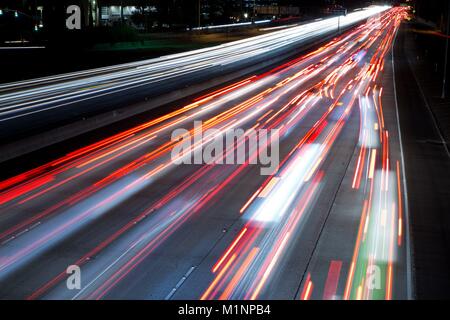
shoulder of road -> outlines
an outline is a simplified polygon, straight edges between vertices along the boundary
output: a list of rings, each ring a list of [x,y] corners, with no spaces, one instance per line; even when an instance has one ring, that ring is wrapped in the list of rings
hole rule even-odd
[[[444,54],[442,54],[443,39],[430,33],[417,31],[430,28],[422,24],[406,23],[400,29],[394,49],[397,93],[400,123],[402,133],[410,214],[410,227],[412,243],[413,266],[415,278],[415,299],[441,299],[448,298],[448,290],[450,284],[450,160],[448,149],[450,130],[450,99],[441,99]]]

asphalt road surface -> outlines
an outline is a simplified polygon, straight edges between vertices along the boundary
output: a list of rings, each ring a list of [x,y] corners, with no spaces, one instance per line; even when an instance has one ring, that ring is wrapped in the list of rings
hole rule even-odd
[[[0,139],[16,139],[19,134],[26,135],[61,125],[70,121],[117,109],[126,105],[145,101],[196,83],[201,83],[228,73],[240,71],[254,65],[258,65],[298,48],[315,42],[337,32],[339,27],[345,29],[362,22],[368,18],[386,11],[389,7],[381,6],[375,6],[351,13],[344,17],[334,17],[241,40],[227,43],[213,47],[164,56],[158,58],[89,70],[5,84],[0,84]]]
[[[449,272],[450,268],[450,218],[448,214],[450,210],[450,154],[445,146],[445,136],[439,128],[439,123],[444,129],[449,126],[446,122],[445,113],[438,114],[430,105],[431,92],[426,95],[423,86],[424,82],[431,77],[436,77],[435,73],[430,72],[430,68],[417,68],[417,58],[420,54],[416,47],[415,25],[404,23],[399,31],[395,47],[396,81],[401,128],[404,150],[405,168],[408,184],[408,191],[411,217],[410,222],[414,257],[413,261],[415,289],[415,298],[420,299],[449,299],[450,276]],[[431,40],[427,50],[439,52],[439,46],[433,46]],[[436,112],[436,121],[431,112]],[[441,83],[437,85],[440,94]],[[437,79],[443,80],[438,75]]]
[[[261,75],[253,76],[203,96],[169,113],[69,153],[40,166],[0,182],[0,298],[39,299],[407,299],[413,295],[407,199],[404,181],[404,162],[399,135],[395,89],[392,79],[391,48],[401,22],[406,14],[404,9],[394,8],[353,29],[318,49]],[[216,153],[214,163],[181,164],[175,162],[207,153],[225,134],[238,129],[248,133],[269,131],[269,153],[265,158],[263,148],[251,148],[251,137],[234,140],[232,147]],[[80,267],[81,289],[70,288],[73,278],[66,271],[71,265]],[[238,151],[243,150],[247,162],[223,165],[219,162]],[[203,143],[191,136],[202,121]],[[182,139],[173,139],[175,129],[184,129]],[[277,161],[277,170],[264,170]],[[184,154],[174,154],[174,150],[185,150]],[[190,147],[184,144],[192,137]]]

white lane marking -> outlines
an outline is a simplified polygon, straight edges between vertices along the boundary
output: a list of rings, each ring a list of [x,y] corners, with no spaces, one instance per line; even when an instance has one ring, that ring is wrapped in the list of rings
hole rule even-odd
[[[15,239],[15,236],[11,236],[11,237],[1,243],[1,245],[4,245]]]
[[[108,271],[126,255],[138,245],[141,241],[138,241],[135,243],[129,248],[124,252],[106,268],[84,287],[74,296],[70,300],[75,300],[94,283],[100,278]]]
[[[3,241],[0,245],[4,245],[17,238],[29,231],[30,231],[42,223],[39,220],[38,222],[25,229],[18,233]]]
[[[170,300],[175,293],[187,279],[194,270],[195,268],[195,266],[192,266],[186,273],[178,282],[174,288],[171,291],[165,298],[165,300]]]
[[[395,64],[394,49],[398,33],[397,29],[394,40],[392,44],[391,53],[392,58],[391,60],[392,66],[393,82],[394,94],[394,98],[396,110],[396,115],[398,134],[399,138],[402,167],[404,198],[404,206],[406,230],[406,247],[407,281],[407,294],[408,300],[414,299],[415,295],[414,296],[413,276],[413,272],[411,254],[410,226],[408,193],[407,188],[404,156],[400,122],[399,117],[399,112],[397,94],[396,80],[395,73]]]

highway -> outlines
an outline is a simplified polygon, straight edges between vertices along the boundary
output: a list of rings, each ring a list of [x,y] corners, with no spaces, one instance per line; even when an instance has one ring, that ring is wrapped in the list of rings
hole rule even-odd
[[[199,97],[175,110],[71,152],[66,155],[0,182],[0,298],[39,299],[335,299],[406,299],[412,296],[412,282],[407,198],[401,140],[396,109],[395,86],[387,75],[392,73],[391,49],[399,27],[407,12],[402,8],[377,8],[342,18],[344,24],[373,17],[317,49],[262,74],[254,75]],[[58,107],[68,101],[84,99],[154,81],[241,59],[250,59],[259,50],[271,51],[325,29],[334,22],[319,21],[308,28],[283,30],[281,44],[278,32],[214,49],[160,59],[161,64],[147,61],[70,75],[24,82],[2,87],[0,122]],[[202,121],[204,129],[217,129],[203,138],[206,145],[228,130],[276,130],[279,134],[279,168],[268,175],[261,175],[263,164],[205,164],[176,164],[171,152],[183,142],[172,138],[174,130],[182,128],[193,134],[195,121]],[[67,286],[67,268],[73,264],[81,268],[81,289],[71,290]],[[258,158],[258,151],[247,149],[248,159]],[[243,141],[237,141],[233,148],[220,156],[224,158]],[[203,148],[194,144],[193,149]]]
[[[228,43],[214,47],[191,51],[142,61],[67,74],[53,76],[0,85],[0,138],[10,138],[13,131],[15,135],[26,130],[48,128],[52,124],[57,125],[72,118],[101,113],[126,104],[145,100],[196,82],[207,81],[222,74],[238,70],[267,60],[336,32],[339,24],[342,30],[389,9],[384,6],[374,6],[361,11],[353,12],[344,17],[335,17]]]

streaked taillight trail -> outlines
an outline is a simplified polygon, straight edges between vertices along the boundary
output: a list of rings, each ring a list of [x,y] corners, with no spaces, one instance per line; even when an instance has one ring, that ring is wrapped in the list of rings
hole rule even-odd
[[[314,212],[313,208],[319,202],[329,170],[324,166],[351,116],[359,107],[360,117],[359,137],[356,148],[356,164],[347,193],[358,193],[360,221],[351,261],[345,263],[338,257],[328,262],[325,280],[318,281],[313,270],[306,275],[294,299],[395,299],[396,261],[404,241],[403,203],[400,161],[390,153],[390,133],[385,125],[382,80],[385,59],[401,21],[407,12],[401,8],[385,9],[378,19],[371,19],[310,53],[260,75],[250,77],[200,97],[191,103],[165,115],[75,151],[37,168],[0,182],[0,214],[17,211],[19,219],[6,219],[0,232],[0,281],[5,279],[50,250],[53,246],[108,215],[111,210],[146,190],[156,190],[159,179],[174,173],[177,169],[169,155],[178,142],[170,140],[170,134],[175,128],[188,127],[191,133],[194,120],[202,119],[205,129],[214,128],[222,132],[232,129],[279,129],[282,144],[290,139],[281,155],[279,171],[261,180],[236,212],[243,226],[204,276],[211,280],[197,299],[256,299],[265,297],[271,281],[278,276],[277,269],[289,254]],[[87,279],[85,287],[75,295],[69,291],[59,296],[66,276],[65,270],[59,270],[26,297],[30,299],[55,298],[103,299],[158,248],[186,224],[201,215],[212,214],[208,210],[252,168],[248,162],[241,165],[212,165],[192,166],[181,180],[169,186],[164,194],[158,194],[151,200],[141,199],[144,208],[126,218],[107,236],[71,263],[82,266]],[[44,91],[32,87],[22,95],[16,93],[3,99],[20,98],[21,103],[7,108],[4,112],[15,113],[26,105],[29,97],[49,95],[48,99],[63,100],[73,97],[65,90],[79,86],[78,80],[62,85],[52,84],[57,78],[39,80],[47,85]],[[109,85],[137,85],[154,68],[145,64],[132,71],[125,69],[110,77],[101,70],[95,71],[95,80],[114,78]],[[370,289],[367,270],[376,265],[381,269],[381,288]],[[197,62],[202,66],[213,55],[212,63],[219,59],[215,51],[205,52],[204,60]],[[91,258],[100,255],[105,258],[100,265]],[[180,55],[183,65],[193,59]],[[93,92],[107,90],[101,87],[89,89]],[[287,42],[295,31],[288,29]],[[255,39],[250,44],[255,47],[259,40]],[[258,157],[256,150],[248,158]],[[246,40],[237,45],[250,45]],[[133,78],[123,84],[127,76]],[[227,57],[236,58],[236,52]],[[228,50],[225,45],[220,52]]]
[[[252,196],[249,201],[254,202],[254,211],[248,202],[244,209],[248,213],[246,230],[252,227],[258,232],[258,237],[249,237],[238,249],[234,249],[233,264],[226,269],[232,283],[236,283],[234,291],[227,287],[225,298],[221,286],[229,286],[229,282],[224,280],[227,276],[220,273],[221,281],[212,283],[202,298],[222,298],[253,299],[260,298],[265,286],[276,272],[274,267],[281,259],[283,252],[288,252],[287,239],[294,243],[293,235],[301,231],[302,216],[320,195],[320,182],[324,173],[318,170],[320,163],[326,156],[354,104],[359,105],[361,118],[358,158],[351,192],[361,192],[364,196],[361,205],[361,223],[356,240],[354,252],[347,274],[346,284],[342,292],[337,292],[337,284],[341,271],[342,261],[338,261],[339,272],[329,276],[324,284],[323,295],[315,295],[316,299],[393,299],[394,270],[396,263],[397,249],[401,244],[403,222],[401,216],[402,201],[401,193],[399,161],[391,159],[389,153],[389,133],[384,125],[384,121],[381,96],[383,88],[377,86],[387,53],[391,47],[394,37],[405,11],[400,9],[389,12],[389,23],[382,18],[376,27],[365,34],[366,39],[360,47],[364,49],[330,73],[320,86],[320,95],[333,99],[341,78],[352,69],[358,56],[371,50],[371,46],[376,46],[370,64],[359,69],[357,76],[346,84],[323,118],[324,127],[309,136],[307,143],[296,147],[283,164],[286,169],[279,171],[276,184],[267,195],[261,190],[258,197]],[[299,299],[311,299],[313,290],[318,286],[309,272],[302,284]],[[365,281],[374,281],[369,271],[375,265],[380,268],[380,287],[368,285]],[[242,275],[242,261],[246,261],[247,276]],[[240,282],[233,281],[236,269],[239,270]],[[330,272],[334,271],[335,261],[330,261]],[[339,120],[326,122],[327,116]],[[336,109],[337,104],[347,106],[346,108]],[[294,172],[287,172],[290,162]],[[332,292],[324,292],[327,287],[333,287]],[[249,251],[253,260],[252,264],[248,261]],[[310,176],[315,177],[312,183],[308,183]],[[294,155],[303,149],[305,154]],[[297,184],[290,181],[293,176]],[[252,254],[256,248],[259,254]],[[218,273],[217,267],[211,272]],[[313,152],[313,156],[308,156],[308,152]],[[345,105],[341,101],[349,101]]]

